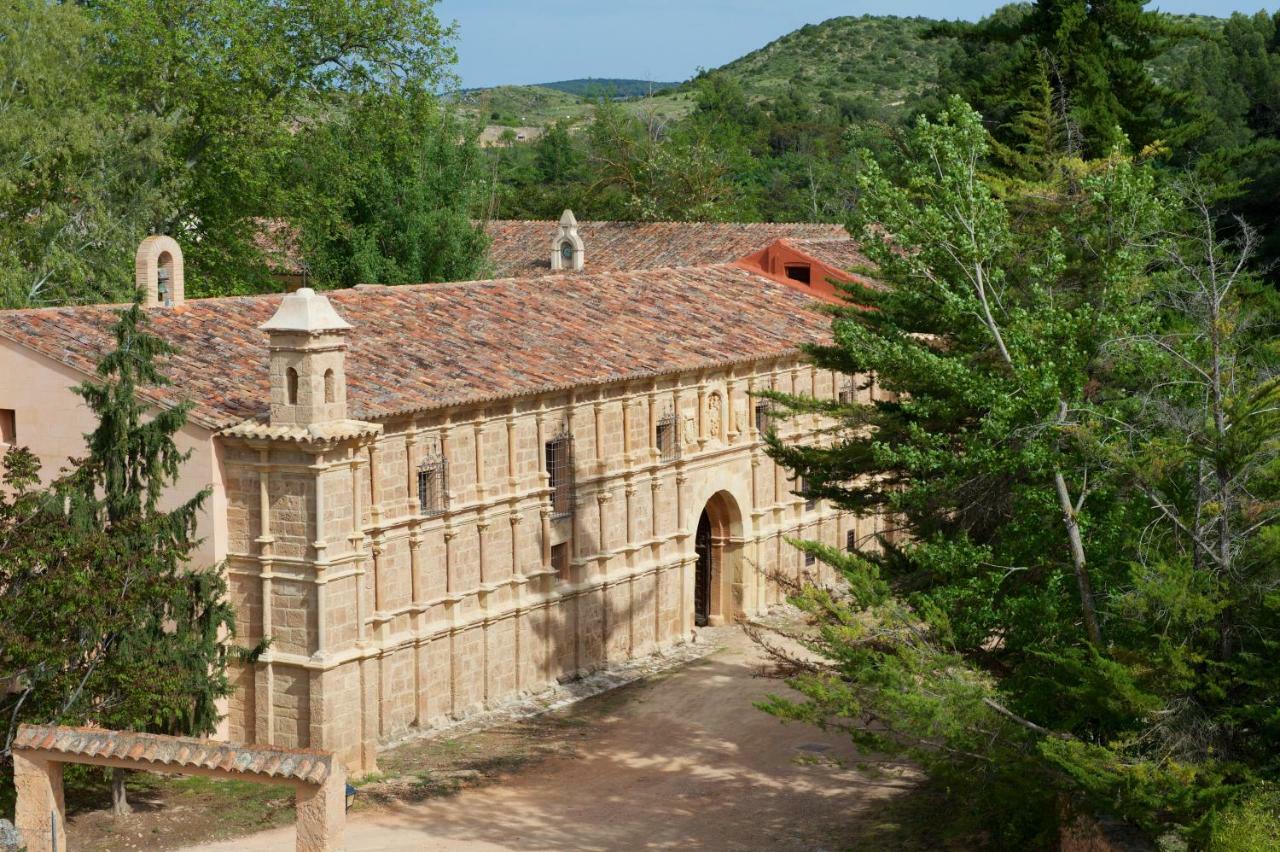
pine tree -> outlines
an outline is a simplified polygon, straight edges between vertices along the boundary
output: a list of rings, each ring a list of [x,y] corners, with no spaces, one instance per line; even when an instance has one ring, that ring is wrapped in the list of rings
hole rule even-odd
[[[196,545],[196,518],[209,493],[203,490],[173,510],[162,510],[159,503],[166,490],[176,483],[189,454],[179,450],[173,438],[186,424],[190,403],[157,410],[139,395],[144,388],[168,385],[156,362],[175,351],[166,342],[147,332],[147,314],[136,304],[121,313],[114,329],[116,348],[100,362],[96,378],[74,388],[99,421],[96,429],[86,437],[89,454],[58,488],[73,524],[83,531],[101,528],[111,543],[109,557],[129,567],[129,581],[146,590],[131,623],[114,638],[108,659],[94,682],[94,720],[111,728],[188,735],[213,734],[219,721],[215,702],[230,692],[225,672],[229,651],[227,639],[234,631],[234,616],[219,568],[191,569],[187,564]],[[128,812],[122,770],[113,770],[113,802],[117,814]]]

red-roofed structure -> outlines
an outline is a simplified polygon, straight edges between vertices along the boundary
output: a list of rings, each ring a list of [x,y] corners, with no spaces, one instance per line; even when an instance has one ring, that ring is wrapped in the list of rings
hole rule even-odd
[[[810,499],[764,452],[764,432],[777,427],[788,441],[822,440],[828,424],[816,416],[775,423],[765,390],[848,400],[870,392],[867,380],[817,370],[802,347],[829,339],[830,279],[853,280],[866,262],[838,226],[577,223],[568,212],[560,223],[489,223],[494,264],[515,278],[186,301],[173,282],[182,266],[175,249],[139,255],[139,281],[148,282],[150,329],[179,349],[162,367],[172,385],[146,390],[158,406],[191,400],[191,420],[176,440],[192,453],[168,499],[176,504],[208,487],[197,562],[225,565],[240,641],[272,640],[258,662],[236,666],[223,737],[285,748],[325,748],[357,773],[374,771],[380,744],[603,666],[686,640],[699,625],[729,623],[782,600],[773,577],[823,571],[785,542],[800,536],[841,548],[868,536],[875,524]],[[87,378],[111,345],[115,306],[0,312],[0,411],[7,441],[32,447],[50,474],[82,450],[93,419],[69,387]],[[798,264],[808,264],[808,282],[796,278]]]

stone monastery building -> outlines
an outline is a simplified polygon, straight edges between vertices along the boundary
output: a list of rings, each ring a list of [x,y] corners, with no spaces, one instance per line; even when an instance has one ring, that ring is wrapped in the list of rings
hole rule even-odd
[[[807,500],[764,452],[760,434],[771,422],[761,389],[806,392],[822,397],[867,393],[863,383],[812,368],[796,347],[828,336],[829,319],[814,308],[834,296],[829,280],[865,262],[842,229],[827,226],[586,223],[490,222],[495,280],[186,301],[181,251],[169,237],[148,237],[137,253],[137,276],[155,333],[180,348],[164,368],[174,385],[152,393],[155,404],[195,403],[179,444],[193,451],[172,501],[212,488],[201,526],[201,563],[225,563],[242,641],[273,640],[258,664],[237,670],[223,734],[233,740],[333,750],[356,775],[375,769],[378,744],[690,637],[698,625],[724,623],[762,610],[781,597],[770,576],[818,570],[783,539],[801,536],[848,548],[872,532],[872,524]],[[95,306],[0,313],[0,429],[4,443],[30,446],[51,475],[82,449],[93,418],[70,391],[110,348],[114,307]],[[822,440],[816,417],[776,424],[788,441]]]

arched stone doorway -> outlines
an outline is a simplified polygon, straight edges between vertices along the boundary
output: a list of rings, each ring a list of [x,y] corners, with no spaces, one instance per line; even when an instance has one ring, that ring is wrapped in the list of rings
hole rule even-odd
[[[743,573],[742,556],[743,546],[741,518],[736,501],[729,493],[722,491],[712,496],[700,515],[694,538],[695,552],[693,600],[694,624],[698,626],[732,624],[743,612]]]

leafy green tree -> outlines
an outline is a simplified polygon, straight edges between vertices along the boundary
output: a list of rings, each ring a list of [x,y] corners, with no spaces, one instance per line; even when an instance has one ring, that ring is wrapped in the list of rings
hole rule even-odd
[[[1280,15],[1261,12],[1251,16],[1236,14],[1223,23],[1221,32],[1198,43],[1195,48],[1170,65],[1170,86],[1186,93],[1189,111],[1196,118],[1174,142],[1174,163],[1181,168],[1190,168],[1221,191],[1213,207],[1220,213],[1219,227],[1229,230],[1233,228],[1233,215],[1241,215],[1258,228],[1257,249],[1260,262],[1269,268],[1273,282],[1280,276],[1280,210],[1274,202],[1280,194]]]
[[[277,215],[294,177],[283,168],[302,128],[320,119],[349,93],[386,92],[415,87],[431,90],[444,81],[454,56],[450,31],[434,15],[435,0],[375,0],[323,2],[228,0],[195,4],[173,0],[97,0],[84,6],[111,37],[99,61],[101,86],[128,94],[138,109],[173,126],[165,163],[183,185],[152,225],[155,231],[172,234],[188,247],[188,278],[191,295],[214,295],[266,287],[266,269],[254,241],[259,217]]]
[[[1118,157],[1088,164],[1063,161],[1054,193],[1043,182],[1022,189],[983,174],[990,148],[981,118],[957,101],[935,122],[921,121],[907,137],[905,155],[885,165],[869,162],[862,179],[861,235],[885,288],[852,288],[853,302],[835,313],[833,345],[812,349],[815,364],[850,374],[872,373],[887,397],[854,405],[783,397],[790,410],[830,413],[842,422],[829,447],[805,448],[770,441],[770,454],[805,478],[807,493],[859,514],[883,516],[891,533],[857,554],[800,544],[841,571],[848,586],[839,592],[808,587],[795,595],[816,630],[797,636],[825,665],[806,664],[792,682],[805,699],[770,701],[771,713],[846,730],[862,748],[913,756],[942,785],[965,791],[964,815],[997,847],[1020,848],[1051,843],[1064,800],[1079,809],[1114,812],[1155,834],[1173,828],[1197,846],[1211,842],[1215,812],[1274,776],[1273,657],[1277,626],[1270,601],[1276,579],[1276,363],[1274,306],[1253,295],[1239,254],[1225,250],[1201,204],[1198,230],[1181,236],[1185,205],[1157,190],[1151,169]]]
[[[165,152],[172,136],[172,123],[137,111],[127,98],[101,90],[96,81],[97,62],[108,41],[107,31],[88,20],[77,6],[34,0],[0,1],[0,80],[4,80],[5,93],[0,99],[0,306],[8,308],[56,304],[130,301],[132,297],[132,252],[169,201]]]
[[[231,693],[226,668],[234,634],[234,616],[220,567],[196,568],[188,563],[197,544],[196,522],[206,491],[167,511],[159,504],[188,456],[177,448],[173,437],[186,424],[188,405],[156,410],[141,395],[146,388],[167,383],[155,362],[173,351],[146,330],[146,314],[136,305],[122,312],[115,327],[116,349],[103,358],[96,377],[75,388],[99,422],[87,438],[88,454],[46,489],[39,488],[39,466],[28,452],[15,448],[5,458],[8,494],[0,506],[0,678],[12,686],[2,697],[5,757],[19,722],[100,724],[110,728],[193,735],[213,733],[218,723],[217,700]],[[128,811],[122,773],[115,772],[112,797],[117,812]]]
[[[429,95],[411,92],[362,95],[348,110],[316,127],[298,153],[295,170],[299,177],[291,221],[300,226],[307,263],[318,283],[337,285],[364,283],[396,284],[464,280],[479,277],[486,263],[487,239],[472,221],[485,202],[490,180],[474,136]]]
[[[1145,9],[1142,0],[1101,3],[1088,0],[1038,0],[1034,3],[1007,5],[977,24],[948,24],[934,28],[935,35],[959,36],[963,46],[952,56],[955,67],[942,75],[940,92],[961,94],[990,120],[999,140],[1013,149],[1040,141],[1040,131],[1020,127],[1020,113],[1043,111],[1042,96],[1036,91],[1028,101],[1026,85],[1050,89],[1065,152],[1093,157],[1107,156],[1117,145],[1133,144],[1139,149],[1171,136],[1187,118],[1180,111],[1181,97],[1156,81],[1150,65],[1176,40],[1199,34],[1196,30],[1176,25],[1167,15]]]
[[[618,211],[612,218],[646,221],[720,221],[738,218],[740,195],[730,177],[730,165],[735,153],[713,145],[711,135],[705,126],[689,125],[673,130],[654,115],[645,120],[632,117],[611,101],[601,101],[596,107],[593,123],[588,130],[589,160],[593,180],[587,191],[589,197],[608,199],[601,205]]]

